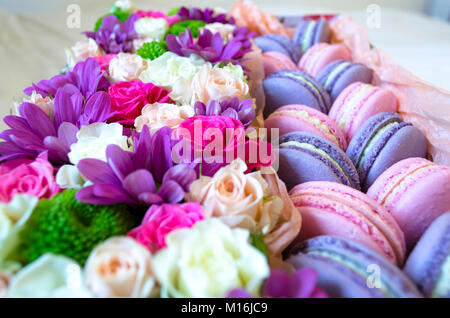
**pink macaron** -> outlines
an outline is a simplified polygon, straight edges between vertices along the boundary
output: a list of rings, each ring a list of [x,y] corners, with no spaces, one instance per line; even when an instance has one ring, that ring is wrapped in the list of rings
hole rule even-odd
[[[389,168],[379,176],[366,193],[385,207],[393,216],[397,221],[404,233],[408,250],[412,249],[420,237],[433,221],[442,214],[450,210],[450,167],[438,165],[428,160],[421,158],[410,158],[398,162]]]
[[[268,117],[265,121],[265,127],[268,128],[269,137],[271,129],[279,128],[279,137],[287,133],[297,131],[302,131],[312,133],[322,137],[334,143],[345,151],[347,147],[347,142],[345,136],[338,127],[336,123],[325,114],[311,107],[303,105],[287,105],[279,108]]]
[[[289,194],[292,201],[302,215],[302,228],[294,243],[322,235],[338,236],[354,240],[369,247],[383,255],[393,263],[403,264],[406,250],[404,236],[399,226],[393,217],[385,208],[365,194],[348,186],[332,182],[315,181],[301,184],[293,188]]]
[[[282,70],[297,70],[298,68],[296,64],[287,56],[278,52],[271,51],[267,52],[264,52],[262,55],[265,77],[277,71]]]
[[[346,60],[351,61],[351,56],[350,52],[346,46],[342,44],[338,44],[318,43],[313,46],[303,55],[298,64],[300,70],[304,71],[315,77],[330,63],[339,60]]]
[[[344,132],[348,143],[352,139],[359,127],[371,117],[376,114],[383,112],[396,112],[397,106],[397,99],[393,92],[388,89],[375,86],[359,82],[357,82],[350,85],[341,92],[333,104],[328,115],[332,119],[337,123],[339,128]]]

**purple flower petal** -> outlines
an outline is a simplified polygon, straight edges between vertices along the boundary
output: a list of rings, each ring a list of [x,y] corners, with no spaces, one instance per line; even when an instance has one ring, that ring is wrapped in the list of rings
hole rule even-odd
[[[183,200],[184,198],[185,192],[181,186],[176,182],[172,180],[169,180],[164,182],[158,191],[158,195],[162,198],[164,202],[171,203],[177,203]]]
[[[121,182],[117,177],[114,172],[106,162],[96,159],[86,158],[88,159],[83,159],[78,162],[77,167],[81,174],[88,180],[96,184],[110,184],[120,186]]]
[[[226,298],[252,298],[252,295],[248,293],[245,289],[237,288],[232,290],[226,295]]]
[[[173,167],[168,170],[165,174],[162,181],[163,184],[171,180],[176,182],[182,187],[185,192],[189,192],[190,184],[197,179],[197,175],[194,169],[184,164],[180,164]]]
[[[76,195],[77,200],[85,203],[96,204],[116,204],[120,203],[133,204],[134,202],[120,187],[109,184],[96,184],[89,186],[85,187],[79,190]]]
[[[126,177],[123,181],[123,187],[133,198],[138,199],[141,193],[155,193],[156,189],[155,183],[152,174],[147,170],[141,169],[133,172],[126,176]]]
[[[122,149],[118,145],[112,144],[107,147],[106,152],[107,163],[108,163],[112,170],[115,174],[122,182],[128,174],[134,170],[134,166],[131,157],[131,153]]]

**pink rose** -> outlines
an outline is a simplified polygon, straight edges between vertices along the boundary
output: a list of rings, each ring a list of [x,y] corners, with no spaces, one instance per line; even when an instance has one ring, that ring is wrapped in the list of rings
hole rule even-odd
[[[55,180],[54,169],[47,159],[47,153],[42,154],[33,161],[28,159],[16,159],[3,163],[0,167],[0,202],[8,202],[16,195],[14,194],[22,193],[40,198],[50,198],[60,190]]]
[[[187,162],[194,161],[201,162],[201,173],[205,176],[212,176],[222,167],[230,163],[235,159],[240,158],[246,162],[249,172],[255,167],[270,166],[274,159],[272,149],[269,143],[256,139],[251,139],[247,138],[244,126],[239,120],[226,116],[195,116],[187,119],[181,123],[174,133],[174,137],[182,140],[175,147],[174,153],[181,157],[175,159],[179,162]],[[265,148],[265,152],[259,150]],[[189,150],[190,154],[184,151]],[[197,172],[199,168],[197,165]]]
[[[108,72],[109,68],[109,64],[111,60],[117,56],[116,54],[106,54],[104,55],[94,57],[94,58],[97,62],[101,68],[102,71],[107,72]]]
[[[175,15],[173,16],[168,16],[164,13],[160,11],[152,10],[147,11],[141,10],[139,10],[135,13],[137,14],[139,18],[149,17],[154,18],[164,18],[167,22],[169,25],[173,25],[175,23],[179,22],[179,17]]]
[[[195,202],[196,203],[172,204],[152,205],[145,215],[141,225],[136,228],[131,230],[128,235],[147,247],[151,252],[155,252],[160,249],[166,247],[165,236],[174,230],[182,228],[190,228],[197,222],[204,219],[203,209],[199,203]]]
[[[151,83],[144,83],[140,81],[121,81],[110,86],[107,93],[110,95],[112,112],[109,119],[109,122],[118,122],[127,126],[133,126],[135,119],[141,115],[142,108],[146,105],[157,103],[170,103],[172,102],[168,95],[171,92]]]

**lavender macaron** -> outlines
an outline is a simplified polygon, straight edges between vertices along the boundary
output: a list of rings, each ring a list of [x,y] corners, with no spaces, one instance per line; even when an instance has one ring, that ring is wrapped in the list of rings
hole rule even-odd
[[[357,172],[352,162],[342,150],[335,144],[326,139],[314,134],[305,132],[290,132],[280,137],[278,161],[278,174],[280,178],[286,185],[289,190],[298,184],[310,181],[329,181],[336,182],[358,189],[360,188],[359,179]]]
[[[370,117],[358,130],[351,140],[347,150],[347,154],[354,164],[360,177],[360,181],[362,190],[366,191],[380,175],[392,165],[402,160],[409,158],[420,157],[425,158],[426,152],[426,139],[422,132],[416,128],[410,123],[404,122],[401,116],[397,113],[383,112]]]
[[[301,48],[302,52],[306,52],[309,48],[318,43],[324,42],[329,43],[331,34],[329,24],[327,20],[323,18],[319,18],[318,20],[304,20],[299,23],[297,27],[293,36],[293,41]]]
[[[280,107],[287,105],[299,104],[308,106],[316,109],[326,114],[328,113],[331,103],[330,97],[321,84],[317,82],[314,78],[304,72],[296,70],[281,70],[271,74],[263,80],[263,87],[266,100],[266,105],[264,109],[264,117],[266,118],[273,112]]]
[[[344,60],[339,60],[330,63],[317,75],[317,79],[330,95],[332,102],[336,99],[339,94],[348,86],[353,83],[360,82],[368,84],[371,83],[373,74],[372,70],[360,63],[354,63]]]
[[[422,296],[413,282],[397,267],[380,254],[352,240],[331,236],[318,236],[301,243],[290,250],[291,255],[286,261],[296,268],[313,267],[319,274],[318,286],[326,291],[331,297],[346,298],[421,298]]]
[[[435,219],[422,236],[411,253],[404,268],[404,272],[416,283],[421,291],[428,297],[437,297],[450,298],[450,211]]]
[[[298,46],[292,41],[288,38],[284,36],[276,34],[270,34],[266,35],[260,36],[254,39],[254,43],[261,49],[263,53],[266,52],[273,52],[273,51],[281,53],[289,57],[296,63],[300,60],[301,56],[301,52]]]

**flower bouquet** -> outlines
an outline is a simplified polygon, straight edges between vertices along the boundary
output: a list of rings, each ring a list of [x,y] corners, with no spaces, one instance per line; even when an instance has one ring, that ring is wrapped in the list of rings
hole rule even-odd
[[[332,253],[318,243],[298,247],[303,213],[297,212],[299,193],[288,193],[285,183],[276,173],[278,161],[278,134],[264,130],[263,110],[266,102],[263,85],[265,64],[261,49],[254,42],[255,37],[267,34],[292,36],[292,31],[272,15],[266,14],[249,1],[237,1],[230,14],[220,10],[180,7],[169,11],[137,10],[131,2],[120,0],[106,14],[99,18],[92,31],[83,32],[85,38],[66,50],[67,64],[59,74],[26,87],[24,101],[16,105],[16,114],[3,118],[9,128],[0,134],[0,297],[322,297],[339,296],[320,262],[286,258],[299,248],[313,259]],[[420,295],[415,286],[393,265],[384,259],[379,261],[403,283],[412,285],[409,296]],[[377,263],[381,256],[348,243],[354,254],[369,253],[372,261]],[[374,203],[360,198],[359,204],[372,207]],[[332,264],[325,268],[333,275],[337,268]],[[353,287],[364,296],[365,288]],[[340,284],[350,283],[341,277]]]

